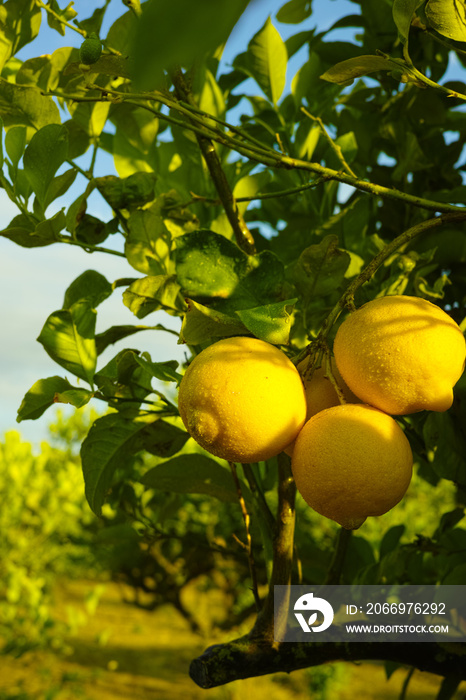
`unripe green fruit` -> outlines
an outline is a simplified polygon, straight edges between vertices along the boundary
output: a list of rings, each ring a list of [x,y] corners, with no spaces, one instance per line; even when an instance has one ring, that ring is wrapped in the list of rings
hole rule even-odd
[[[100,57],[102,53],[102,47],[101,42],[96,33],[92,33],[89,37],[85,39],[80,48],[80,59],[81,63],[87,65],[91,65],[97,62]]]

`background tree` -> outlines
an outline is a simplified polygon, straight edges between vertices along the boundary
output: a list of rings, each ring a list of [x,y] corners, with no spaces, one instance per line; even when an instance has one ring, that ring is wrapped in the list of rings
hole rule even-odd
[[[245,638],[211,648],[191,665],[192,678],[203,688],[278,670],[290,670],[337,659],[381,659],[411,665],[445,676],[444,697],[465,677],[464,647],[375,644],[273,645],[273,585],[291,583],[465,583],[464,489],[465,485],[464,380],[457,385],[454,407],[446,413],[414,414],[400,420],[414,450],[418,477],[434,485],[450,479],[456,486],[456,507],[442,511],[429,535],[412,533],[406,542],[404,524],[382,531],[377,553],[366,538],[366,525],[351,539],[308,511],[296,496],[286,455],[262,463],[231,468],[193,446],[179,419],[174,390],[181,377],[176,361],[155,362],[148,353],[124,347],[104,366],[98,358],[107,347],[142,331],[164,332],[164,325],[117,325],[95,334],[96,308],[113,294],[123,292],[123,302],[140,321],[159,309],[183,320],[179,337],[193,355],[221,337],[249,334],[282,347],[297,362],[309,353],[317,367],[330,347],[338,319],[345,309],[385,294],[402,293],[425,297],[444,307],[464,329],[466,237],[462,166],[464,84],[444,79],[449,61],[463,62],[466,25],[457,3],[368,1],[333,27],[356,27],[355,40],[335,43],[324,33],[300,30],[298,25],[312,14],[311,2],[292,0],[258,30],[230,68],[219,68],[220,51],[247,3],[193,3],[126,0],[127,10],[97,42],[109,2],[85,19],[54,1],[11,0],[2,6],[4,33],[1,56],[0,111],[5,131],[1,185],[19,212],[0,234],[20,246],[75,245],[89,252],[127,257],[130,276],[110,282],[95,269],[70,282],[62,305],[46,319],[38,340],[63,373],[38,380],[23,399],[17,420],[36,419],[56,402],[80,407],[96,399],[113,410],[95,420],[82,444],[81,455],[87,501],[98,517],[106,501],[140,523],[146,537],[159,546],[159,562],[170,562],[179,552],[165,530],[161,493],[204,494],[228,504],[239,498],[246,527],[245,557],[258,610],[257,622]],[[82,35],[82,50],[68,47],[22,62],[13,57],[21,47],[35,39],[44,20],[62,35],[66,25]],[[88,199],[97,191],[114,213],[104,222],[88,211]],[[287,90],[286,65],[304,46],[306,55]],[[95,175],[104,152],[112,154],[118,175]],[[296,32],[284,43],[276,23],[298,24]],[[65,207],[59,199],[79,185],[79,195]],[[334,548],[321,535],[338,537]]]

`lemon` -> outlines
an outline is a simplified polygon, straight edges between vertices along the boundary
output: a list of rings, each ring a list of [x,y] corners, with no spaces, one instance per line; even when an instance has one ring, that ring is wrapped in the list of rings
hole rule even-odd
[[[362,404],[345,404],[326,409],[318,413],[307,422],[297,437],[292,458],[292,470],[297,488],[309,506],[319,513],[335,521],[347,529],[357,529],[367,517],[382,515],[395,506],[404,495],[411,479],[413,458],[409,443],[403,431],[392,417],[370,406]]]
[[[305,358],[296,366],[303,379],[306,397],[307,412],[306,413],[306,421],[319,412],[323,410],[340,404],[338,396],[328,376],[324,367],[320,367],[307,377],[306,372],[309,362],[309,358]],[[348,387],[341,376],[335,363],[334,358],[331,358],[331,366],[334,377],[342,391],[343,395],[347,402],[352,403],[360,403],[359,399]],[[294,441],[283,450],[291,457],[294,447]]]
[[[306,400],[301,378],[297,370],[285,354],[275,347],[261,340],[248,337],[233,337],[216,342],[196,356],[184,375],[179,388],[179,412],[187,431],[204,449],[217,456],[234,462],[253,462],[265,460],[278,454],[295,438],[304,423],[306,415]]]
[[[387,296],[368,302],[350,315],[339,328],[334,343],[334,354],[339,371],[349,387],[362,401],[393,415],[402,415],[426,410],[445,411],[451,406],[453,399],[453,387],[463,373],[466,352],[463,334],[452,318],[437,306],[421,298],[406,296]]]

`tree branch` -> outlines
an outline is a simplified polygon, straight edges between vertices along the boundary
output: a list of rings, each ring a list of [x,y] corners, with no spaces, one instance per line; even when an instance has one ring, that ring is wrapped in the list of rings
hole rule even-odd
[[[278,509],[274,540],[273,565],[268,594],[263,607],[250,634],[252,638],[257,637],[273,645],[274,635],[274,625],[276,630],[286,624],[289,599],[286,598],[281,610],[281,618],[274,621],[274,585],[281,585],[290,586],[294,547],[295,507],[296,486],[291,472],[290,459],[284,452],[278,456]]]
[[[228,643],[211,646],[199,657],[192,661],[189,672],[192,679],[196,684],[205,689],[219,686],[237,680],[280,672],[287,672],[337,661],[352,661],[387,660],[443,676],[453,675],[461,679],[466,679],[466,644],[444,643],[415,644],[411,643],[350,643],[344,642],[308,643],[284,642],[275,646],[267,640],[247,635]]]
[[[235,200],[233,193],[228,183],[212,139],[196,134],[200,149],[220,198],[229,222],[232,227],[238,246],[248,254],[255,254],[255,243],[252,235],[247,226]],[[178,96],[183,102],[194,105],[194,100],[189,87],[181,70],[177,70],[172,77]]]

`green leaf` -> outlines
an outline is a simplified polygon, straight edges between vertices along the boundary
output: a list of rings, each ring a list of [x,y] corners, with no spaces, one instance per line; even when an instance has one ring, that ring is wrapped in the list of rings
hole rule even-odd
[[[424,0],[394,0],[392,11],[394,20],[398,30],[399,37],[403,44],[408,45],[408,38],[412,19],[416,9]]]
[[[242,322],[235,318],[203,305],[191,299],[185,299],[189,307],[184,315],[178,343],[183,344],[195,345],[202,344],[214,338],[222,338],[230,336],[243,335],[247,334],[247,328]]]
[[[466,8],[465,3],[460,0],[429,0],[425,9],[425,13],[431,27],[440,34],[450,39],[461,42],[466,42]]]
[[[25,395],[18,410],[17,419],[18,423],[24,420],[35,420],[41,416],[48,408],[54,404],[56,395],[65,392],[75,389],[66,379],[58,376],[55,376],[38,380]]]
[[[401,72],[402,68],[399,64],[380,56],[366,55],[352,58],[338,63],[321,75],[321,79],[342,85],[350,85],[356,78],[379,71],[391,71],[395,70]]]
[[[15,54],[24,46],[29,43],[38,35],[41,22],[41,11],[34,0],[9,0],[0,6],[0,71],[11,56]]]
[[[290,0],[284,4],[278,12],[276,16],[277,20],[282,23],[293,24],[299,24],[312,14],[312,0]]]
[[[151,381],[152,376],[145,368],[141,368],[137,361],[138,351],[129,349],[123,349],[109,363],[95,374],[94,379],[98,387],[109,400],[110,405],[116,404],[121,411],[122,403],[114,399],[124,399],[131,412],[139,412],[139,404],[152,392]]]
[[[135,355],[135,361],[153,377],[164,382],[174,382],[179,384],[182,378],[182,375],[175,371],[178,366],[178,362],[173,360],[162,362],[152,362],[149,354],[144,352],[142,356]]]
[[[51,358],[61,366],[75,375],[89,382],[92,387],[97,358],[94,335],[95,333],[96,311],[90,307],[88,301],[78,301],[68,309],[62,309],[51,314],[46,321],[37,340],[41,343]]]
[[[91,270],[87,270],[75,279],[68,288],[64,298],[63,309],[70,309],[76,302],[85,301],[93,308],[95,308],[112,294],[113,288],[106,278],[98,272]]]
[[[56,0],[47,0],[47,4],[55,14],[53,15],[47,12],[47,22],[50,27],[58,32],[64,37],[66,28],[62,21],[58,17],[65,21],[69,22],[77,16],[77,12],[73,9],[74,1],[70,2],[65,9],[61,9]]]
[[[350,255],[338,247],[338,237],[330,233],[318,244],[312,245],[305,249],[296,263],[290,266],[287,271],[287,277],[295,286],[300,293],[304,303],[308,302],[314,297],[325,296],[330,294],[336,290],[342,282],[346,271],[351,261]]]
[[[69,404],[77,408],[81,408],[88,403],[94,397],[94,392],[87,389],[74,387],[72,388],[55,394],[54,403],[60,403]]]
[[[65,228],[66,220],[63,210],[60,210],[51,218],[38,223],[33,234],[45,242],[50,244],[58,241],[60,232]]]
[[[230,471],[223,467],[216,461],[201,454],[183,454],[159,465],[150,470],[142,477],[141,482],[147,487],[161,491],[169,491],[177,493],[204,494],[214,497],[223,502],[237,502],[237,496],[236,487]],[[248,494],[248,500],[251,501],[248,487],[243,482],[242,487],[243,495]]]
[[[401,524],[391,527],[384,535],[381,542],[380,547],[380,560],[385,556],[397,548],[400,540],[405,530],[405,526]]]
[[[213,51],[226,41],[247,5],[249,0],[228,0],[228,2],[217,2],[217,0],[197,0],[194,6],[191,0],[177,0],[176,4],[170,0],[148,0],[143,6],[142,18],[137,25],[132,49],[129,53],[135,56],[134,79],[141,88],[148,89],[160,85],[163,70],[171,70],[178,65],[189,67],[198,59]]]
[[[95,339],[96,341],[97,354],[100,355],[108,346],[117,342],[129,336],[144,330],[157,330],[175,334],[176,336],[177,333],[160,324],[153,326],[141,326],[125,325],[113,326],[101,333],[96,335]]]
[[[177,302],[180,287],[174,276],[166,275],[160,275],[145,277],[132,283],[129,287],[123,294],[123,303],[139,318],[143,318],[147,315],[157,310],[163,309],[169,313],[179,310]]]
[[[280,296],[282,290],[284,275],[283,263],[272,253],[265,251],[255,256],[247,256],[233,243],[224,237],[213,232],[204,230],[185,234],[176,240],[175,259],[177,278],[185,296],[203,303],[208,302],[224,313],[233,312],[242,308],[250,308],[276,301]]]
[[[47,191],[58,169],[65,161],[68,155],[68,131],[62,125],[50,124],[40,129],[32,138],[24,153],[24,169],[31,186],[41,205],[45,209]]]
[[[156,177],[153,173],[137,172],[126,178],[120,178],[113,176],[98,177],[94,179],[94,184],[107,202],[114,210],[123,209],[129,209],[135,207],[141,207],[154,199],[154,189]]]
[[[428,459],[437,475],[455,482],[466,487],[466,446],[462,434],[461,428],[455,424],[453,417],[448,413],[429,412],[423,430]]]
[[[10,128],[5,136],[5,149],[13,165],[15,171],[16,171],[20,160],[23,156],[27,141],[27,129],[23,126],[18,126]]]
[[[297,298],[281,302],[248,309],[240,310],[236,312],[245,326],[250,331],[257,337],[272,344],[279,345],[285,345],[289,343],[289,336],[292,324],[291,309],[297,301]]]
[[[162,420],[157,420],[145,429],[142,435],[144,449],[151,454],[164,458],[172,456],[181,450],[189,438],[189,434],[185,431],[169,423]]]
[[[53,201],[66,193],[74,182],[78,173],[74,168],[72,168],[53,178],[49,185],[44,205],[45,211]]]
[[[286,47],[278,31],[274,26],[269,17],[263,27],[251,40],[248,46],[248,64],[251,74],[269,99],[276,105],[282,94],[286,83],[286,72],[288,56]]]
[[[111,485],[114,474],[117,469],[125,470],[135,454],[142,449],[143,443],[142,435],[147,427],[158,419],[148,415],[139,416],[133,420],[128,420],[116,413],[107,415],[95,421],[81,447],[81,456],[85,486],[86,497],[91,508],[96,515],[100,516],[103,502]]]
[[[125,254],[131,266],[140,272],[153,276],[166,274],[169,270],[169,260],[171,244],[171,237],[161,217],[148,210],[137,210],[130,217],[128,221],[129,233],[125,242]]]
[[[28,136],[32,136],[34,132],[49,124],[60,124],[60,117],[58,109],[51,97],[44,96],[39,88],[33,87],[25,87],[13,84],[0,77],[0,110],[5,126],[23,125],[29,127]]]

